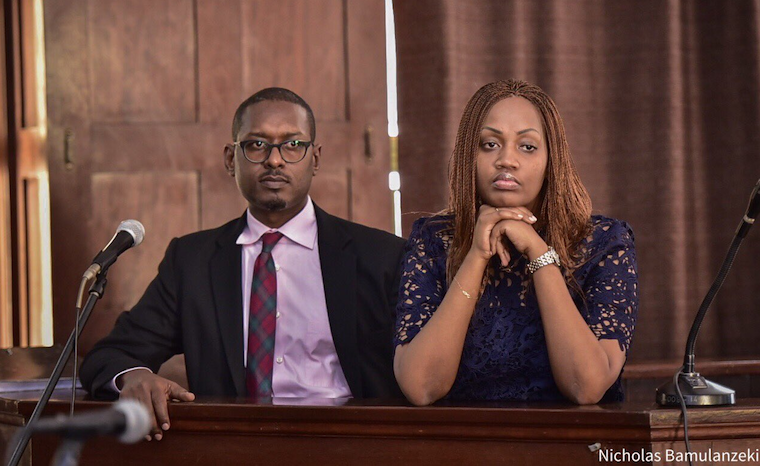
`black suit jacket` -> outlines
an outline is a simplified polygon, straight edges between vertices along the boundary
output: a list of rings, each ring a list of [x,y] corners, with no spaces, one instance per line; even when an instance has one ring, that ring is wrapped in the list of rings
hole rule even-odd
[[[247,223],[244,215],[216,229],[203,231],[172,240],[158,269],[158,274],[134,308],[119,317],[112,332],[97,344],[84,360],[80,371],[83,386],[95,397],[115,397],[105,386],[121,371],[136,366],[147,366],[156,373],[162,363],[175,354],[185,353],[189,390],[200,396],[246,396],[242,319],[241,261],[242,247],[235,242]],[[388,233],[343,220],[328,214],[315,205],[319,251],[329,322],[338,358],[353,396],[357,398],[401,397],[392,369],[393,352],[392,343],[403,240]],[[304,332],[310,323],[303,322]]]

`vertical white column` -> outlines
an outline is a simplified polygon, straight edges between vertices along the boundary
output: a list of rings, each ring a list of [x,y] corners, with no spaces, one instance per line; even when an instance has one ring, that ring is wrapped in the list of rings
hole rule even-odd
[[[400,177],[398,165],[398,136],[399,132],[398,123],[397,93],[395,25],[392,0],[385,0],[386,51],[387,102],[388,128],[388,135],[390,139],[390,159],[389,188],[393,194],[393,209],[394,231],[397,236],[402,236],[401,217],[401,204]]]

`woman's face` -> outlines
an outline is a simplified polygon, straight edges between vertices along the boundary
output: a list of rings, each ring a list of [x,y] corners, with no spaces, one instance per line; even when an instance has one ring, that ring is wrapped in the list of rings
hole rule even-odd
[[[535,213],[537,199],[543,184],[548,158],[548,147],[540,113],[529,101],[521,97],[509,97],[498,102],[494,105],[487,116],[481,129],[479,148],[477,154],[477,191],[483,203],[496,207],[525,207]]]

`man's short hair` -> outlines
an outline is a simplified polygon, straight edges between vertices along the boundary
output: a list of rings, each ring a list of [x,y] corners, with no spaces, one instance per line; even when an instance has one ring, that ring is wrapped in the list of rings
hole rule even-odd
[[[261,90],[252,95],[240,104],[235,113],[232,126],[232,139],[236,139],[241,128],[243,114],[247,108],[257,103],[265,101],[276,101],[289,102],[300,106],[306,110],[310,127],[310,137],[313,142],[316,136],[316,125],[313,111],[306,101],[294,92],[284,88],[274,87],[269,87]]]

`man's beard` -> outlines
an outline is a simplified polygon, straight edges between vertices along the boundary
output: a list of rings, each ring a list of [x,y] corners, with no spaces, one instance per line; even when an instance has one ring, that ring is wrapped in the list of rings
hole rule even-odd
[[[263,206],[266,210],[274,212],[283,210],[288,206],[285,200],[278,198],[264,202]]]

